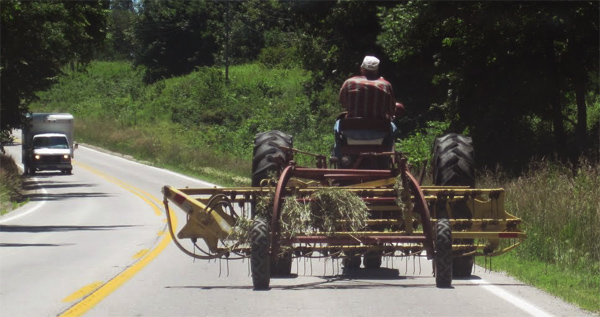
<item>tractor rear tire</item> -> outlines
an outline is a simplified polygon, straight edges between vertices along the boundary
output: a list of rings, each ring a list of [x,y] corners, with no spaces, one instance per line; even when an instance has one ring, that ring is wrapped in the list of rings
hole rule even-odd
[[[471,138],[455,133],[451,133],[436,139],[434,144],[433,173],[433,181],[436,186],[464,186],[475,187],[475,171],[474,148]]]
[[[269,250],[270,246],[269,231],[267,222],[263,219],[256,218],[253,222],[250,233],[251,243],[251,255],[250,259],[251,263],[251,269],[253,285],[254,290],[268,290],[270,282],[270,265]]]
[[[471,138],[459,134],[451,133],[436,139],[434,145],[433,174],[433,181],[435,186],[464,186],[475,187],[475,163],[473,142]],[[473,269],[474,260],[474,256],[461,256],[453,259],[453,273],[454,277],[470,277]],[[464,201],[458,201],[451,204],[453,218],[458,219],[472,219],[471,211]],[[439,218],[448,217],[445,205],[436,207],[436,216]],[[473,239],[463,239],[454,241],[457,243],[473,244]]]
[[[252,174],[252,187],[258,187],[263,179],[269,178],[269,173],[274,173],[277,177],[292,159],[292,152],[283,150],[279,147],[287,147],[292,148],[293,144],[293,137],[280,131],[275,130],[257,134],[255,138],[253,153]]]
[[[447,288],[451,287],[453,270],[452,267],[453,262],[452,259],[452,235],[449,219],[441,218],[443,219],[438,219],[436,227],[436,236],[435,251],[434,266],[436,285],[439,288]]]

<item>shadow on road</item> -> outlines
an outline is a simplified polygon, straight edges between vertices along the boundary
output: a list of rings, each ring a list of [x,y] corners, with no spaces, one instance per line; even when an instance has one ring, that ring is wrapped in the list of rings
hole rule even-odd
[[[48,247],[61,246],[65,246],[76,245],[74,244],[30,244],[10,243],[0,243],[0,248],[3,247]]]
[[[23,182],[24,189],[29,190],[33,190],[42,188],[46,189],[57,188],[64,188],[85,187],[94,187],[97,185],[92,184],[65,182],[42,181],[38,181],[36,182],[32,180],[27,180]]]
[[[43,179],[48,177],[42,177],[42,180],[37,180],[37,181],[31,178],[24,178],[23,187],[26,193],[25,197],[32,201],[53,201],[71,198],[84,198],[93,197],[97,198],[110,197],[113,195],[107,193],[93,192],[79,192],[57,193],[47,193],[45,194],[40,191],[43,189],[78,188],[85,188],[94,187],[97,185],[85,183],[75,183],[63,182],[48,180],[43,180]]]
[[[31,200],[29,201],[54,201],[66,199],[71,198],[82,198],[95,197],[100,198],[113,196],[107,193],[87,192],[75,192],[71,193],[49,194],[38,193],[40,194],[29,194],[25,196]]]
[[[341,275],[331,276],[317,276],[323,280],[309,283],[302,283],[295,285],[271,285],[270,290],[299,290],[322,289],[371,289],[394,288],[436,288],[435,282],[433,276],[398,276],[398,269],[379,268],[381,269],[357,269]],[[221,286],[207,285],[198,285],[196,286],[166,286],[167,289],[181,289],[214,290],[223,289],[234,290],[253,289],[252,285]],[[454,279],[451,288],[439,288],[441,289],[452,290],[456,287],[479,287],[483,284],[468,282],[471,280],[482,280],[479,276],[474,275],[469,278]],[[413,280],[415,281],[429,279],[432,283],[386,283],[381,281]],[[525,287],[527,285],[520,283],[486,283],[485,285]],[[288,278],[295,278],[299,275],[293,274]],[[272,277],[272,281],[280,278],[276,277]]]
[[[31,233],[46,232],[54,232],[77,231],[83,231],[88,230],[92,231],[97,230],[113,230],[117,229],[134,227],[138,227],[138,225],[124,225],[102,226],[41,226],[19,225],[0,225],[0,232],[27,232]]]

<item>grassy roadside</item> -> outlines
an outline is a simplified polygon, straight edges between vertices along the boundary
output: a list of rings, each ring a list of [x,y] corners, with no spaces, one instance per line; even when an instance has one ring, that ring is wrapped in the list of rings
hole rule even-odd
[[[0,157],[0,215],[3,215],[21,206],[26,203],[22,193],[22,182],[19,170],[13,158],[10,156],[2,154]]]
[[[83,118],[75,120],[75,128],[78,142],[98,146],[104,149],[130,156],[136,160],[141,161],[149,165],[165,168],[188,175],[197,177],[210,182],[224,186],[246,186],[250,185],[249,170],[250,163],[238,158],[215,154],[200,145],[195,145],[185,141],[190,136],[173,126],[124,127],[119,129],[112,129],[113,123]]]
[[[509,212],[523,219],[528,238],[512,252],[492,259],[492,269],[496,271],[504,271],[522,281],[532,285],[587,310],[600,314],[600,229],[600,165],[595,164],[582,160],[578,167],[568,166],[546,162],[539,162],[532,165],[529,171],[516,179],[502,179],[502,173],[486,174],[479,182],[478,187],[505,187],[507,194],[506,208]],[[481,265],[484,259],[478,259]]]
[[[530,260],[524,259],[514,253],[508,253],[501,256],[495,257],[491,259],[491,270],[505,272],[510,275],[523,282],[545,291],[565,301],[573,304],[581,308],[595,313],[600,315],[600,293],[598,275],[594,276],[584,271],[571,270],[562,268],[555,264],[534,260]],[[481,266],[485,266],[483,258],[477,258],[477,264]],[[488,258],[488,269],[490,264]]]

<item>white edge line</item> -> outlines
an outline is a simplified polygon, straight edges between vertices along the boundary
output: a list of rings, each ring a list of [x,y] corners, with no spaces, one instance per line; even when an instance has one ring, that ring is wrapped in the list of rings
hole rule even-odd
[[[16,214],[17,215],[8,216],[8,215],[1,218],[0,219],[0,224],[2,224],[19,218],[34,212],[43,206],[46,202],[46,200],[42,200],[28,210],[24,212]],[[48,193],[42,186],[41,188],[41,192],[42,192],[45,197]],[[17,164],[22,171],[23,167],[21,164]],[[23,206],[16,209],[17,210],[18,210],[26,206],[27,206],[27,204]],[[38,179],[34,177],[34,181],[37,183]]]
[[[80,145],[80,146],[88,150],[109,156],[129,162],[151,168],[169,174],[191,181],[202,184],[202,185],[210,187],[220,187],[220,186],[200,180],[189,177],[172,171],[141,163],[123,157],[100,151],[96,150],[92,148]]]
[[[479,280],[471,280],[472,283],[477,284],[497,296],[503,299],[524,311],[533,316],[540,317],[548,317],[553,316],[523,299],[508,292],[497,286],[493,285],[486,281],[482,279]]]

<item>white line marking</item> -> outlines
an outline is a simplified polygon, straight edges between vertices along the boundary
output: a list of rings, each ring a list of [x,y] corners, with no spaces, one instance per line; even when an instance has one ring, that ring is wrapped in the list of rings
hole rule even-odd
[[[497,296],[503,299],[524,311],[529,314],[533,316],[540,317],[551,317],[552,315],[546,312],[522,299],[506,291],[499,287],[492,285],[488,282],[482,279],[478,280],[471,280],[472,283],[477,284]]]
[[[4,217],[0,219],[0,224],[1,224],[17,219],[34,212],[43,206],[46,202],[46,200],[41,200],[34,206],[30,209],[24,212],[8,217],[4,218]],[[45,198],[48,193],[43,187],[41,187],[41,191],[44,195],[41,199]],[[37,178],[33,178],[33,180],[37,183],[38,179]],[[27,206],[27,204],[22,207],[20,207],[16,210],[18,210],[26,206]]]
[[[78,146],[84,148],[88,150],[109,156],[126,161],[132,163],[151,168],[162,172],[182,178],[191,181],[199,183],[205,186],[212,187],[220,187],[220,186],[200,180],[189,177],[181,174],[164,169],[153,166],[147,165],[122,157],[107,153],[83,146]]]

